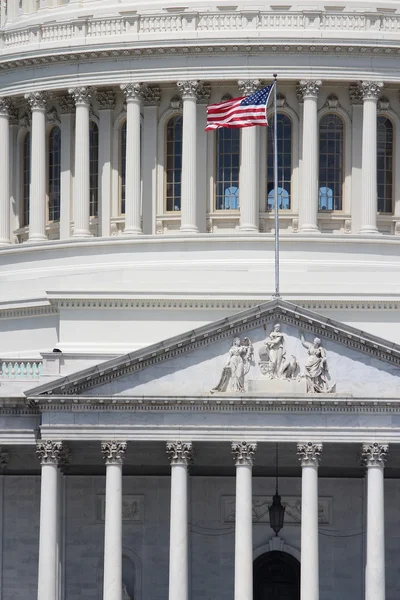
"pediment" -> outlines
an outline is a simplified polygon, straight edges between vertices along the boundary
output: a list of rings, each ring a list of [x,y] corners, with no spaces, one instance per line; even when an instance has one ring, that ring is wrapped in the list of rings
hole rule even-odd
[[[400,347],[287,302],[277,299],[200,328],[164,341],[30,390],[27,396],[33,403],[43,396],[63,396],[68,395],[98,397],[215,397],[231,395],[291,396],[313,394],[335,394],[345,397],[400,397]]]

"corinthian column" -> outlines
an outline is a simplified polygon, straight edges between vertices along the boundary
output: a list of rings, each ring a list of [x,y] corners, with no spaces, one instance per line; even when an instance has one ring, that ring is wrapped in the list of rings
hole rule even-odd
[[[297,451],[302,467],[301,524],[301,600],[319,600],[319,567],[318,522],[318,469],[320,457],[322,450],[322,444],[309,442],[297,444]]]
[[[255,126],[241,129],[240,169],[239,176],[239,197],[240,219],[240,230],[244,232],[259,232],[259,217],[258,180],[258,153],[257,149],[258,133],[258,128]],[[240,94],[244,96],[248,96],[256,92],[260,87],[260,80],[240,80],[238,83]]]
[[[388,452],[388,445],[376,443],[363,444],[362,451],[362,458],[367,470],[367,539],[365,581],[365,600],[385,600],[385,545],[384,494],[384,467]]]
[[[131,83],[120,87],[124,92],[126,99],[127,111],[126,152],[126,189],[125,212],[125,225],[124,234],[135,235],[142,233],[141,220],[141,184],[140,161],[140,149],[141,101],[143,93],[147,86],[139,83]]]
[[[240,442],[238,443],[232,443],[232,452],[236,467],[236,501],[235,524],[235,569],[234,600],[253,600],[253,541],[252,536],[253,520],[252,497],[252,469],[254,456],[257,448],[257,443]]]
[[[370,234],[378,234],[377,223],[377,102],[381,91],[383,87],[383,83],[379,82],[363,81],[361,85],[363,97],[363,126],[362,149],[362,183],[361,216],[361,225],[359,233]]]
[[[10,181],[9,177],[10,169],[10,137],[9,126],[11,102],[8,98],[0,98],[0,185],[0,246],[10,245]]]
[[[74,212],[73,216],[74,224],[73,237],[91,237],[89,226],[90,220],[90,168],[89,137],[89,117],[90,103],[92,92],[91,88],[81,87],[69,89],[69,92],[74,99],[76,107],[75,134],[75,172],[74,179],[75,183],[74,190]]]
[[[302,152],[302,179],[303,193],[299,203],[299,217],[300,231],[307,233],[319,233],[317,221],[319,194],[319,187],[318,132],[317,102],[319,91],[322,84],[321,80],[301,80],[298,87],[298,92],[303,100],[303,129]]]
[[[169,600],[188,600],[189,596],[188,587],[188,493],[188,468],[193,459],[193,446],[191,442],[177,442],[175,443],[167,443],[166,449],[171,465],[171,488],[170,519],[170,551],[169,574]]]
[[[190,233],[198,233],[197,218],[197,129],[196,125],[197,119],[197,95],[202,86],[200,81],[179,81],[177,85],[183,101],[183,113],[182,168],[181,201],[181,232]]]
[[[37,445],[37,454],[41,463],[41,492],[40,515],[39,552],[38,581],[38,600],[54,600],[57,596],[57,574],[58,570],[57,563],[57,536],[58,528],[57,524],[58,510],[58,465],[64,457],[65,449],[62,442],[40,441]]]
[[[30,195],[29,218],[29,241],[41,241],[46,239],[46,146],[45,131],[46,105],[47,97],[45,92],[38,91],[25,95],[32,111],[31,153],[31,172]]]
[[[110,236],[111,218],[111,190],[112,168],[112,125],[113,121],[112,116],[115,109],[116,101],[116,95],[114,91],[109,90],[98,92],[97,97],[99,105],[99,164],[100,186],[100,202],[99,211],[100,233],[101,237]]]
[[[106,441],[101,443],[101,448],[106,466],[106,497],[105,520],[104,557],[104,572],[103,595],[103,600],[122,600],[122,466],[127,447],[127,442],[111,441]]]

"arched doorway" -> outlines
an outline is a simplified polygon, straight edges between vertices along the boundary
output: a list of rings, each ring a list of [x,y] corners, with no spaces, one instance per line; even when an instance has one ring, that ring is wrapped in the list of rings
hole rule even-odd
[[[253,572],[254,600],[300,600],[300,564],[294,557],[284,552],[279,551],[265,552],[254,561]]]

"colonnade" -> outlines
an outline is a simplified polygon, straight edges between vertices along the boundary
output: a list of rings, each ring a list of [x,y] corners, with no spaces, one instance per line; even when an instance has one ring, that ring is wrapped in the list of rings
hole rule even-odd
[[[58,98],[61,107],[62,145],[61,151],[62,173],[74,170],[74,186],[72,195],[68,178],[64,176],[61,181],[60,238],[70,237],[70,221],[74,222],[72,238],[84,238],[90,236],[89,128],[91,99],[95,91],[87,86],[68,89],[68,94]],[[127,123],[126,144],[126,166],[125,235],[141,235],[145,199],[154,205],[154,160],[145,173],[142,202],[141,167],[141,112],[143,105],[147,108],[157,107],[160,102],[160,89],[139,82],[120,86],[125,95]],[[322,82],[316,78],[298,82],[298,97],[303,106],[302,132],[302,168],[298,210],[299,232],[318,233],[318,115],[317,102]],[[210,87],[199,81],[179,81],[177,85],[183,105],[183,123],[181,225],[180,230],[184,233],[198,233],[198,172],[197,168],[198,122],[197,103],[207,104],[210,97]],[[361,225],[358,233],[377,234],[377,102],[383,86],[380,82],[363,81],[351,88],[352,105],[362,104],[362,189],[356,191],[361,196]],[[29,241],[36,242],[46,240],[46,110],[49,95],[41,90],[25,94],[31,113],[31,171]],[[248,128],[241,131],[240,187],[240,230],[246,232],[259,232],[257,128]],[[97,91],[99,102],[99,132],[100,144],[99,176],[101,200],[101,235],[110,235],[111,169],[110,135],[113,109],[115,105],[115,91]],[[0,134],[2,142],[0,146],[0,245],[8,245],[11,241],[10,204],[10,119],[15,109],[12,98],[1,97],[0,102]],[[239,93],[243,95],[254,93],[262,84],[259,80],[238,81]],[[68,148],[73,132],[73,115],[75,111],[75,144],[74,165]],[[145,140],[153,138],[150,126],[146,131]],[[74,211],[71,215],[71,196]],[[152,144],[156,155],[156,143]]]
[[[169,600],[189,600],[189,545],[188,500],[189,468],[194,456],[194,447],[190,441],[167,442],[166,449],[171,466],[170,543],[169,566]],[[41,462],[41,489],[38,600],[52,600],[56,597],[58,528],[57,521],[59,496],[58,483],[58,467],[65,459],[68,450],[62,442],[40,441],[37,445],[37,453]],[[365,574],[365,600],[385,600],[384,490],[384,467],[388,452],[388,445],[375,442],[362,444],[362,458],[367,472],[367,544]],[[242,441],[232,443],[231,447],[236,469],[235,555],[234,576],[234,600],[253,600],[253,563],[252,468],[257,449],[257,443]],[[302,472],[301,515],[301,600],[319,600],[318,504],[318,468],[323,448],[322,444],[309,441],[296,444]],[[122,468],[127,449],[127,442],[105,441],[101,445],[106,467],[106,491],[103,600],[121,600],[122,574]]]

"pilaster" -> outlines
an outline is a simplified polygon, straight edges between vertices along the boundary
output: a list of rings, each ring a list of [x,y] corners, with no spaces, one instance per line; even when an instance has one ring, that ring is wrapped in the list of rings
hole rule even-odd
[[[10,98],[0,97],[0,186],[0,247],[10,245],[10,217],[11,213],[10,208],[10,127],[9,123],[10,119],[10,111],[12,106]]]
[[[99,204],[99,228],[101,236],[106,237],[111,235],[111,192],[112,170],[112,115],[116,105],[116,94],[112,90],[97,92],[97,98],[99,105],[99,189],[100,193]]]

